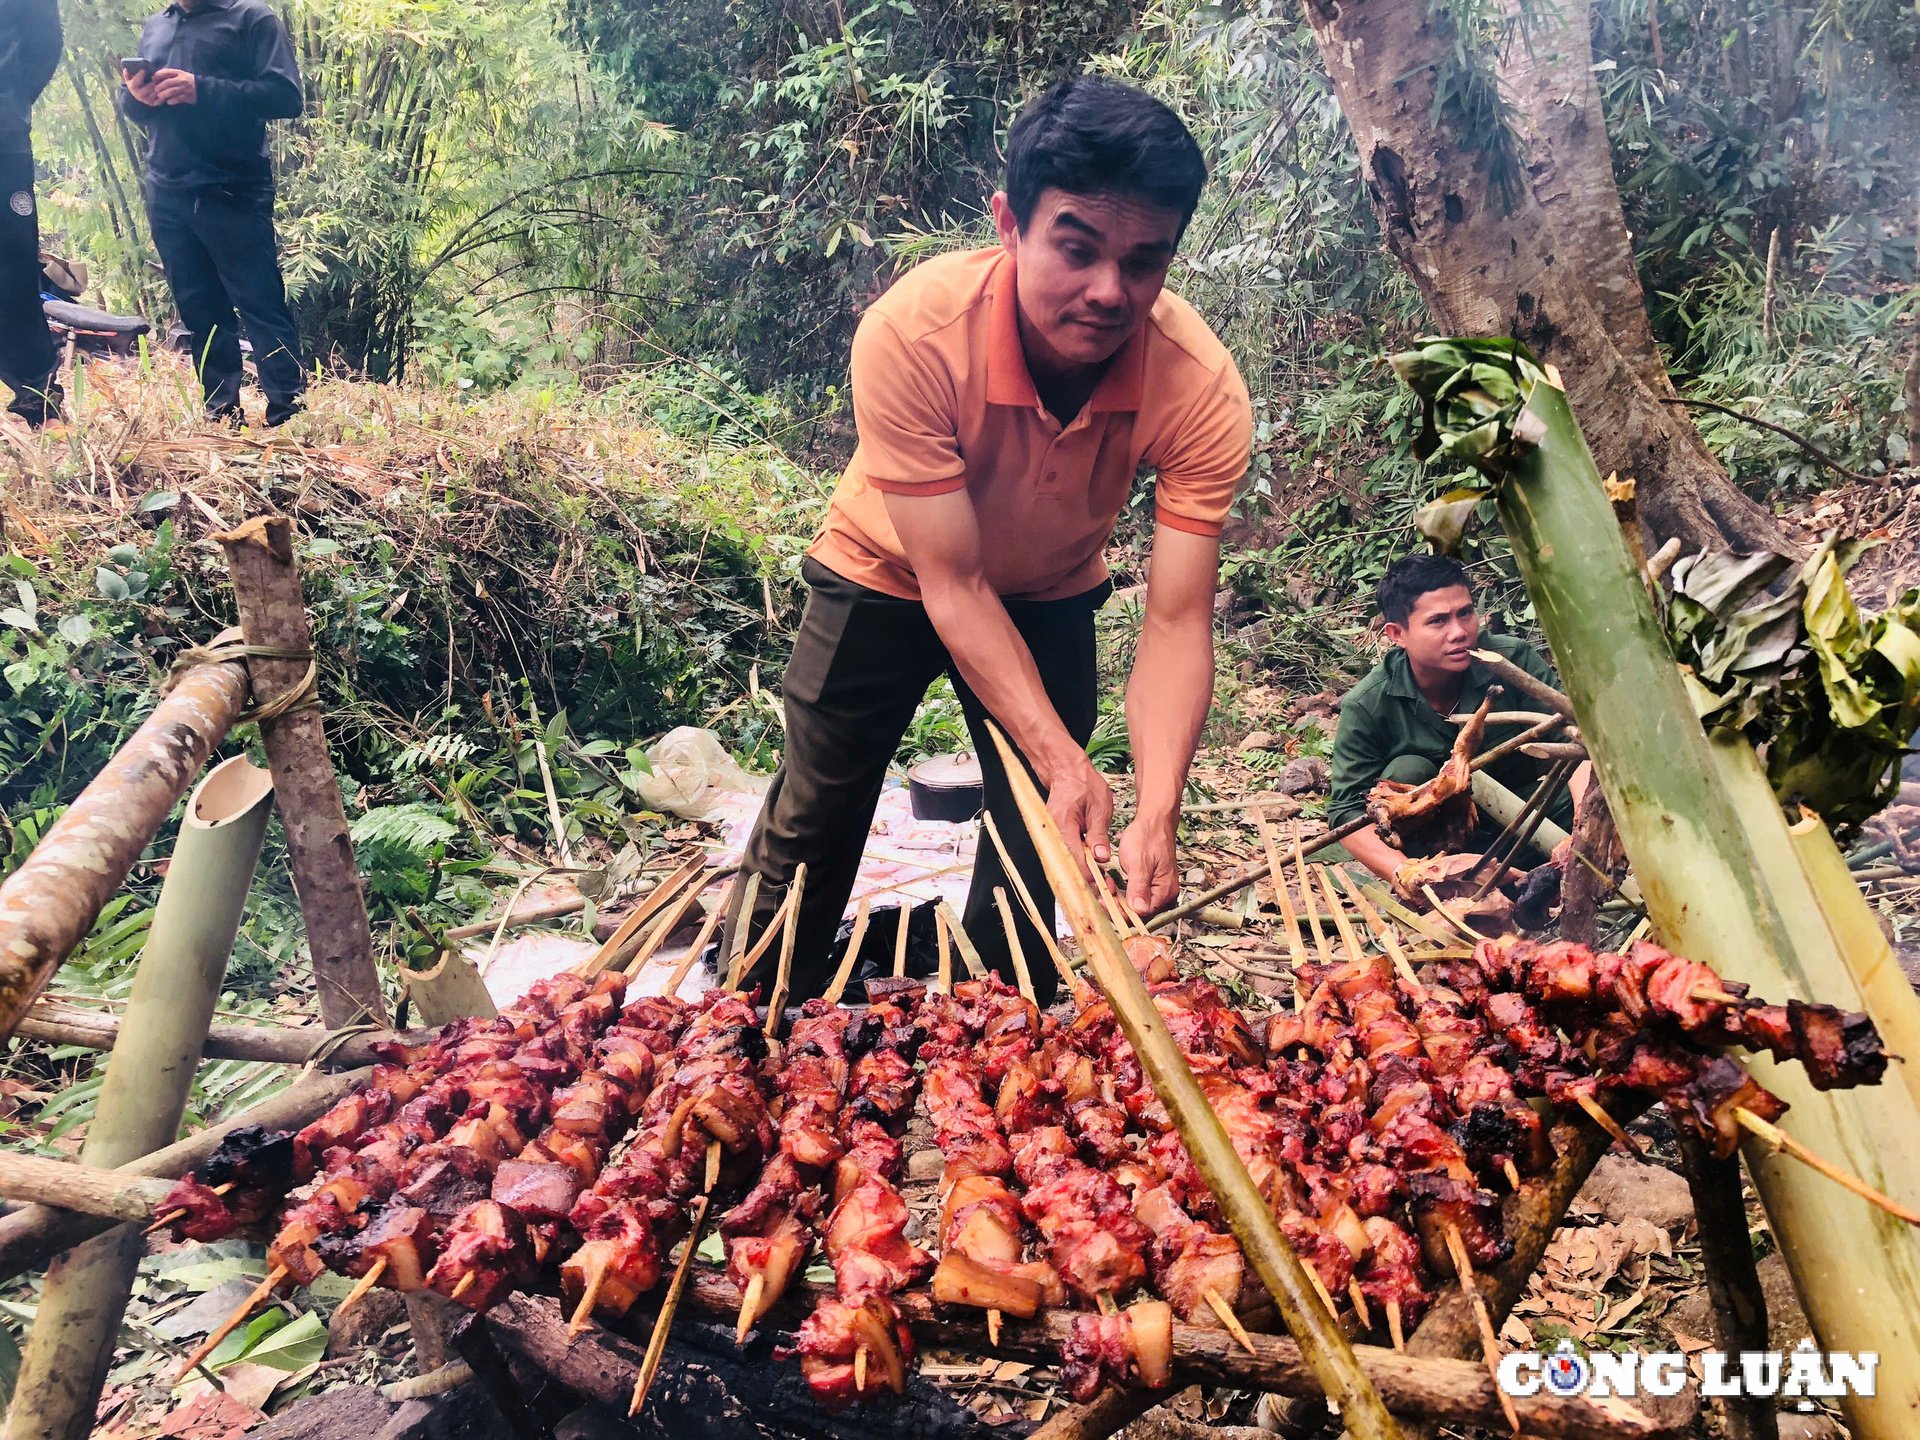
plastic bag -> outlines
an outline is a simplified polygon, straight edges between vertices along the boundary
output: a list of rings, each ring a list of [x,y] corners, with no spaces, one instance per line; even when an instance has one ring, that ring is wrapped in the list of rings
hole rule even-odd
[[[740,767],[711,730],[684,725],[669,732],[645,751],[654,772],[637,780],[637,790],[646,807],[690,819],[704,819],[730,795],[747,794],[764,796],[771,779],[753,776]]]

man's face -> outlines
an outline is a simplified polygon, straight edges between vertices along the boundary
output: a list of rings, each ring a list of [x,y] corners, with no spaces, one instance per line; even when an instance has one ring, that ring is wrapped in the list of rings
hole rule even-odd
[[[1163,286],[1181,227],[1179,213],[1121,195],[1073,193],[1050,187],[1042,192],[1026,227],[1019,226],[1003,191],[992,198],[993,210],[1001,242],[1016,257],[1016,288],[1029,367],[1037,374],[1066,374],[1106,362],[1141,328]]]
[[[1404,626],[1390,622],[1384,627],[1388,640],[1404,648],[1417,671],[1464,673],[1471,662],[1471,651],[1477,643],[1479,622],[1470,590],[1462,584],[1426,592],[1414,601]]]

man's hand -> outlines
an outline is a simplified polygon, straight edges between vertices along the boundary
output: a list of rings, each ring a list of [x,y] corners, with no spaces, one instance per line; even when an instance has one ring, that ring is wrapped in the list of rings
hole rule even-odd
[[[1063,761],[1051,776],[1043,776],[1048,786],[1048,811],[1076,859],[1083,860],[1089,849],[1096,863],[1103,865],[1111,858],[1110,830],[1114,806],[1109,784],[1082,751]]]
[[[157,97],[157,72],[146,72],[130,70],[123,70],[123,84],[136,101],[146,106],[157,106],[162,103]]]
[[[155,105],[191,105],[197,103],[197,83],[193,72],[175,68],[164,68],[154,72],[150,87],[155,97],[144,102]],[[135,99],[144,98],[136,90]]]
[[[1120,863],[1127,879],[1126,902],[1135,913],[1144,917],[1157,913],[1172,903],[1178,895],[1179,877],[1176,860],[1176,825],[1137,818],[1124,830],[1119,847]]]

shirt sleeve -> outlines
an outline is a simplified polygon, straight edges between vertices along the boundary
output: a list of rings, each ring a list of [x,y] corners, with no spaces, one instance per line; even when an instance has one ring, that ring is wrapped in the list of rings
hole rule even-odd
[[[1156,471],[1156,509],[1158,521],[1175,529],[1207,536],[1221,534],[1238,484],[1248,468],[1252,436],[1252,419],[1249,395],[1236,367],[1230,359],[1211,385],[1202,391],[1170,440],[1153,460]]]
[[[966,479],[958,439],[958,401],[951,377],[908,343],[885,314],[870,310],[857,328],[851,352],[851,387],[861,469],[872,487],[886,493],[937,495],[965,489]]]
[[[1364,812],[1367,795],[1383,774],[1389,760],[1374,712],[1364,699],[1357,700],[1350,691],[1347,701],[1342,705],[1331,762],[1326,818],[1329,828],[1337,828]]]
[[[17,58],[19,83],[16,97],[28,107],[41,95],[57,69],[62,50],[62,29],[56,0],[21,0],[17,25],[19,36]]]
[[[252,78],[236,79],[204,75],[196,75],[197,103],[238,119],[266,120],[295,118],[302,113],[304,99],[300,76],[288,33],[275,14],[265,13],[250,27]]]

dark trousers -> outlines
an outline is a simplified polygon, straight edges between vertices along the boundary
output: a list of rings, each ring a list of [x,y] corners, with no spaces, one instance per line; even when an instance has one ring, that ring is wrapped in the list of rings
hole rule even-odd
[[[856,585],[809,559],[802,570],[811,592],[784,682],[786,750],[745,853],[742,871],[762,877],[750,933],[757,937],[771,920],[800,862],[808,864],[789,983],[792,1003],[822,994],[831,977],[830,946],[849,897],[888,767],[927,687],[944,671],[954,683],[983,771],[985,802],[1031,895],[1051,922],[1054,898],[1012,795],[1008,777],[985,727],[986,711],[956,669],[920,603],[898,599]],[[1034,657],[1055,710],[1071,734],[1084,745],[1098,718],[1094,615],[1112,589],[1104,584],[1091,592],[1058,601],[1007,601],[1007,610]],[[1049,1004],[1057,982],[1038,933],[1021,908],[990,838],[982,834],[963,923],[984,962],[1011,981],[1014,971],[993,890],[1006,886],[1038,999]],[[770,990],[777,961],[776,943],[744,980]],[[729,936],[741,921],[737,913],[729,918]]]
[[[307,380],[300,359],[298,331],[285,298],[272,216],[273,200],[270,189],[205,187],[184,189],[153,185],[147,195],[151,232],[182,322],[189,333],[208,412],[219,415],[239,413],[242,376],[240,325],[244,325],[267,404],[269,422],[290,413]]]
[[[14,392],[10,410],[37,422],[58,405],[59,391],[53,382],[58,358],[42,309],[37,210],[34,201],[34,165],[27,150],[0,150],[0,379]]]

